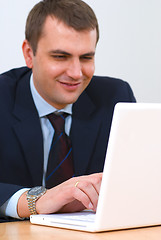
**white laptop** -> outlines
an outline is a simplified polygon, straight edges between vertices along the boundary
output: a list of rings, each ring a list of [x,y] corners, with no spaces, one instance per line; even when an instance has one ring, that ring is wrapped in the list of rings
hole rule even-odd
[[[32,215],[30,218],[31,223],[36,224],[79,230],[94,232],[149,226],[157,225],[161,225],[161,104],[135,103],[118,103],[115,107],[108,146],[106,156],[102,182],[99,197],[97,209],[96,213],[85,211],[77,213],[40,215]]]

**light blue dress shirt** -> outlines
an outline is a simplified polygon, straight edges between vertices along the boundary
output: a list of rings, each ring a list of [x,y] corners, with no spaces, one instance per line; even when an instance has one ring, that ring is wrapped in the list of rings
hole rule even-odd
[[[33,81],[33,75],[31,75],[30,82],[30,87],[33,99],[39,115],[42,130],[44,147],[44,163],[43,174],[42,185],[45,186],[45,177],[47,169],[48,159],[48,157],[52,140],[54,133],[54,129],[49,121],[46,116],[47,115],[53,112],[65,112],[69,114],[69,115],[65,120],[65,131],[67,135],[69,135],[71,126],[72,116],[71,118],[72,112],[72,104],[67,105],[64,109],[58,110],[49,104],[40,96],[35,87]],[[16,218],[20,218],[19,217],[17,213],[17,205],[19,197],[26,191],[29,189],[27,188],[23,188],[15,193],[13,196],[0,207],[0,215],[4,216],[8,216]]]

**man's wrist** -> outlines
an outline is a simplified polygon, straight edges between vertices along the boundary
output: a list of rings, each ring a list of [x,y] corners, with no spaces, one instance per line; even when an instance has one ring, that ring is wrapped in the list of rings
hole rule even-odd
[[[30,216],[30,212],[28,208],[28,203],[26,197],[26,193],[27,195],[28,190],[24,192],[20,197],[18,201],[17,208],[17,212],[19,217],[22,218],[28,218]]]
[[[29,207],[30,214],[37,214],[36,209],[36,201],[42,196],[46,193],[46,188],[42,186],[37,186],[39,187],[34,187],[30,189],[27,193],[28,209]]]

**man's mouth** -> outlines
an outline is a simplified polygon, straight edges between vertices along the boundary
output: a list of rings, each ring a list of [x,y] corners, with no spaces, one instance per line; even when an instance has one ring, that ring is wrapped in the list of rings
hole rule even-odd
[[[66,82],[60,82],[60,84],[67,88],[72,89],[70,90],[74,90],[82,83],[78,82],[74,83]]]
[[[75,86],[81,84],[79,82],[75,83],[62,82],[59,83],[71,86]]]

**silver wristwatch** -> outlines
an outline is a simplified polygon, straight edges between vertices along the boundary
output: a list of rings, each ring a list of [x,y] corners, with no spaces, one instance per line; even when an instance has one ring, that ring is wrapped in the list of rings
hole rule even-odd
[[[36,210],[36,206],[35,204],[38,199],[43,195],[46,193],[46,188],[42,186],[36,186],[38,187],[34,187],[30,189],[27,193],[27,197],[29,212],[30,210],[31,215],[37,214]]]

